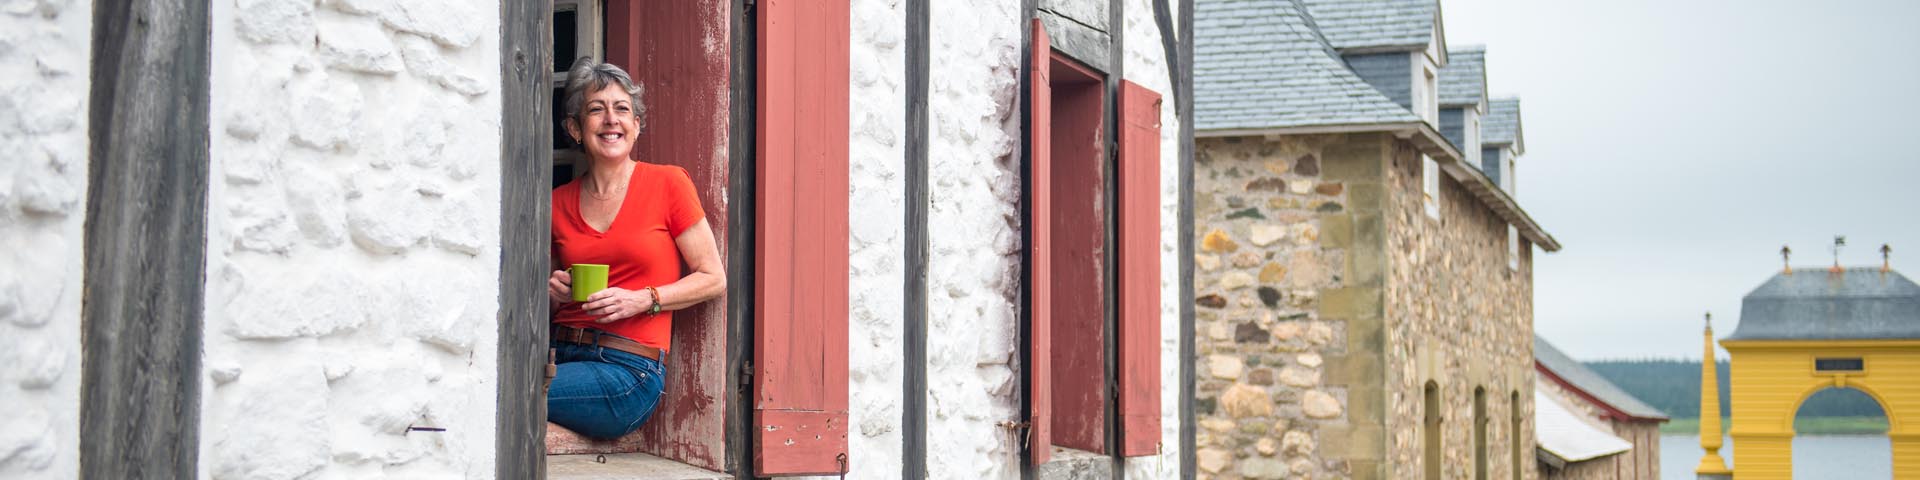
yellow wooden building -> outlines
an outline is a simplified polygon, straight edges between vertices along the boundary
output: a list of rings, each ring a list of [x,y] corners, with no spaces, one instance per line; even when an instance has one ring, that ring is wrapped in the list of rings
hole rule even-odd
[[[1885,266],[1868,268],[1832,268],[1788,269],[1774,276],[1743,298],[1740,322],[1734,334],[1720,341],[1730,356],[1731,438],[1736,448],[1731,459],[1733,477],[1742,480],[1791,479],[1794,418],[1802,403],[1815,393],[1828,388],[1854,388],[1878,401],[1889,420],[1893,479],[1920,479],[1920,286]],[[1716,473],[1703,461],[1701,474]]]

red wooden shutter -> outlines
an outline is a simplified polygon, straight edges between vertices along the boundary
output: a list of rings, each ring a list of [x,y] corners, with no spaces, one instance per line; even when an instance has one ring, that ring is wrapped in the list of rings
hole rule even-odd
[[[1050,351],[1051,337],[1051,208],[1051,129],[1050,40],[1040,19],[1031,20],[1032,43],[1030,59],[1028,163],[1029,212],[1028,225],[1030,232],[1029,252],[1028,305],[1029,318],[1028,343],[1029,426],[1027,446],[1033,464],[1037,465],[1050,461],[1052,406]]]
[[[1118,245],[1119,271],[1119,375],[1122,451],[1125,456],[1151,455],[1157,453],[1161,439],[1160,420],[1160,319],[1160,245],[1159,198],[1161,96],[1130,81],[1122,81],[1120,96],[1119,176],[1120,218]]]
[[[848,370],[849,12],[847,0],[762,0],[758,7],[758,125],[755,346],[754,375],[754,474],[760,476],[843,473],[847,470]]]

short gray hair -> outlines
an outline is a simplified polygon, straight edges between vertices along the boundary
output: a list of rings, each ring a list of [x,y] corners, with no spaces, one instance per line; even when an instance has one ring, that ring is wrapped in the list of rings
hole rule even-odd
[[[571,119],[580,125],[580,117],[587,95],[600,91],[611,85],[616,85],[629,94],[638,129],[644,129],[646,108],[640,99],[644,89],[632,80],[628,73],[616,65],[596,60],[591,57],[581,57],[576,60],[568,71],[563,104],[565,118]]]

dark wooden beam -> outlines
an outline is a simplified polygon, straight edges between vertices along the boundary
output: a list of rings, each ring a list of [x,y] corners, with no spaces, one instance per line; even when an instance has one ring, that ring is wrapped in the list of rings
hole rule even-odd
[[[928,106],[930,65],[929,54],[929,0],[907,0],[905,26],[905,143],[904,148],[905,180],[905,272],[903,328],[904,332],[903,431],[903,479],[914,480],[927,478],[927,333],[927,272],[929,261],[928,211],[929,207]]]
[[[727,265],[728,290],[726,294],[728,331],[727,372],[726,460],[727,471],[744,480],[754,478],[750,448],[753,436],[751,372],[755,288],[756,191],[756,151],[757,45],[754,0],[734,0],[731,11],[730,32],[729,163]]]
[[[552,134],[550,104],[552,64],[551,52],[551,0],[502,2],[501,11],[501,90],[503,138],[501,144],[501,261],[499,273],[498,378],[496,421],[496,478],[537,479],[546,477],[544,442],[546,412],[545,391],[545,367],[548,361],[548,315],[544,291],[550,264],[550,207]]]
[[[209,162],[209,4],[178,0],[100,0],[94,4],[90,100],[88,191],[84,223],[83,340],[79,456],[81,478],[194,477],[197,473],[201,341],[204,300]]]

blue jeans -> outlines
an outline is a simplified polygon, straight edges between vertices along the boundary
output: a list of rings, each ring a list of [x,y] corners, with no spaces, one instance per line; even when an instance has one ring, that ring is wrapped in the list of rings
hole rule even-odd
[[[597,346],[554,341],[550,344],[556,351],[557,372],[548,391],[548,420],[584,436],[599,439],[614,439],[633,431],[643,424],[656,407],[664,387],[664,369],[661,362],[626,352]]]

